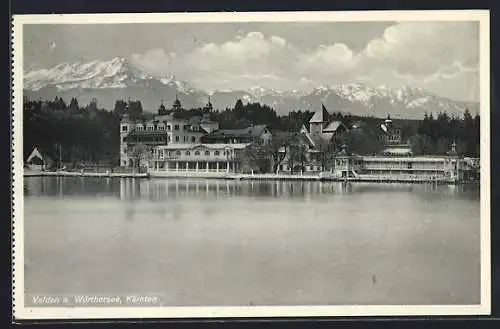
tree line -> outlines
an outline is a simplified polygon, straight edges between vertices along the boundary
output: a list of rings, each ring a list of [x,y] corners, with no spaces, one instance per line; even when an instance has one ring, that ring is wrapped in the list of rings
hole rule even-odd
[[[450,146],[455,143],[457,152],[464,155],[474,157],[479,157],[480,151],[480,115],[477,114],[473,117],[468,109],[465,109],[463,117],[454,116],[449,116],[446,112],[439,113],[435,119],[433,114],[425,115],[423,119],[418,126],[417,133],[410,138],[413,149],[416,154],[442,154],[450,150]]]
[[[113,166],[119,166],[119,126],[122,116],[127,113],[132,120],[146,120],[155,114],[144,112],[141,102],[137,100],[117,100],[114,107],[111,111],[99,107],[96,99],[83,106],[74,98],[67,104],[60,96],[52,100],[32,100],[25,97],[23,107],[23,135],[24,157],[26,158],[35,146],[55,161],[62,155],[62,162],[76,165],[80,163],[97,164],[101,163]],[[421,120],[394,120],[395,124],[402,127],[404,140],[409,140],[416,154],[434,154],[448,151],[452,142],[456,143],[458,152],[471,156],[479,156],[479,115],[472,117],[467,109],[461,118],[440,113],[435,119],[432,114],[426,116]],[[266,124],[273,132],[298,132],[303,125],[307,125],[314,112],[301,109],[292,111],[285,115],[278,115],[272,107],[258,103],[243,104],[239,99],[234,107],[218,110],[204,108],[182,109],[173,114],[180,118],[189,118],[195,116],[209,115],[212,120],[219,122],[220,127],[225,129],[242,128],[257,124]],[[376,137],[381,119],[373,117],[363,117],[339,112],[329,113],[328,121],[337,120],[343,123],[349,130],[331,143],[319,146],[328,153],[337,152],[342,145],[347,146],[349,152],[362,153],[375,153],[383,147]],[[271,156],[278,157],[277,146],[273,147]],[[360,125],[364,129],[352,129]]]

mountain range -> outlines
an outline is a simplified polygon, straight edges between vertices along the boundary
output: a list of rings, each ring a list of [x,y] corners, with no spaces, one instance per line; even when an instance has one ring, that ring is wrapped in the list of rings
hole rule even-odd
[[[215,109],[223,109],[233,107],[238,98],[245,102],[258,102],[271,106],[281,115],[293,110],[319,110],[322,103],[331,112],[342,112],[357,115],[368,115],[382,117],[389,115],[396,117],[421,119],[425,113],[436,113],[445,111],[449,114],[462,115],[467,107],[473,114],[479,111],[479,103],[459,101],[435,95],[423,89],[404,86],[393,88],[383,86],[373,87],[363,84],[353,83],[334,86],[320,85],[310,91],[304,92],[295,90],[283,91],[257,86],[252,87],[247,90],[216,90],[210,94],[172,76],[159,76],[148,73],[137,65],[123,57],[116,57],[110,60],[72,63],[63,63],[49,69],[28,70],[24,72],[24,95],[32,99],[52,99],[58,96],[68,101],[75,96],[81,105],[97,98],[99,107],[113,109],[116,100],[139,99],[145,111],[155,112],[163,99],[167,108],[178,95],[184,108],[201,107],[207,103],[209,97]]]

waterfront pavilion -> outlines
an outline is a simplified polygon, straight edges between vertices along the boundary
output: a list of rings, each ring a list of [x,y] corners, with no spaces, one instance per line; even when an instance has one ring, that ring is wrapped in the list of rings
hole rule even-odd
[[[151,171],[159,172],[162,171],[194,171],[217,172],[237,172],[242,168],[243,152],[250,144],[249,143],[233,144],[178,144],[172,144],[156,146],[152,150],[151,160],[149,165]]]

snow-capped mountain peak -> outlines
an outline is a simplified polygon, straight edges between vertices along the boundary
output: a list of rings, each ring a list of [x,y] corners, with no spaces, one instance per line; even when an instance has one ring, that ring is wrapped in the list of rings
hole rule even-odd
[[[32,70],[24,73],[24,88],[28,96],[36,98],[51,99],[57,96],[67,99],[75,97],[84,102],[96,97],[106,108],[112,108],[116,100],[133,97],[141,100],[145,109],[152,112],[156,110],[162,100],[168,103],[178,95],[185,108],[204,106],[208,100],[208,93],[196,89],[189,84],[167,74],[155,75],[124,57],[115,57],[105,61],[96,60],[88,62],[62,63],[51,68]],[[393,87],[387,86],[371,86],[361,83],[349,83],[332,86],[322,84],[309,91],[294,90],[288,91],[278,91],[274,89],[256,85],[244,90],[216,90],[210,93],[212,105],[216,108],[221,109],[232,107],[238,99],[248,102],[257,102],[271,106],[279,113],[286,113],[293,110],[320,109],[322,103],[331,112],[349,112],[353,114],[375,116],[397,115],[409,118],[421,118],[426,113],[446,111],[450,114],[461,114],[467,108],[472,111],[479,108],[477,103],[456,101],[432,94],[423,89],[406,86]]]
[[[58,90],[79,89],[97,89],[124,88],[149,80],[156,79],[162,83],[176,88],[182,92],[193,92],[194,88],[187,83],[179,80],[172,76],[155,76],[140,69],[124,57],[115,57],[109,60],[101,61],[96,60],[88,62],[62,63],[50,69],[44,69],[25,72],[24,77],[24,88],[31,90],[38,90],[43,87],[51,85],[56,86]]]
[[[142,79],[146,79],[151,76],[131,66],[127,59],[120,57],[115,57],[110,60],[85,62],[65,63],[60,64],[50,69],[43,69],[26,72],[24,76],[24,85],[25,89],[36,90],[48,85],[54,85],[61,90],[71,89],[100,88],[125,88],[127,84],[135,82]]]
[[[265,95],[272,95],[281,94],[276,89],[264,87],[256,85],[249,88],[248,88],[247,92],[256,98],[260,98]]]

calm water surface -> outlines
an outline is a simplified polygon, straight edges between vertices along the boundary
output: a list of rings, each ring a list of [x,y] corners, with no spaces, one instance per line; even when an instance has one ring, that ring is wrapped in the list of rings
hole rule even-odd
[[[480,208],[478,187],[406,185],[379,185],[306,182],[248,182],[158,179],[146,180],[89,178],[25,177],[25,292],[29,294],[105,294],[152,293],[162,295],[165,305],[279,305],[319,304],[471,304],[480,302]]]

